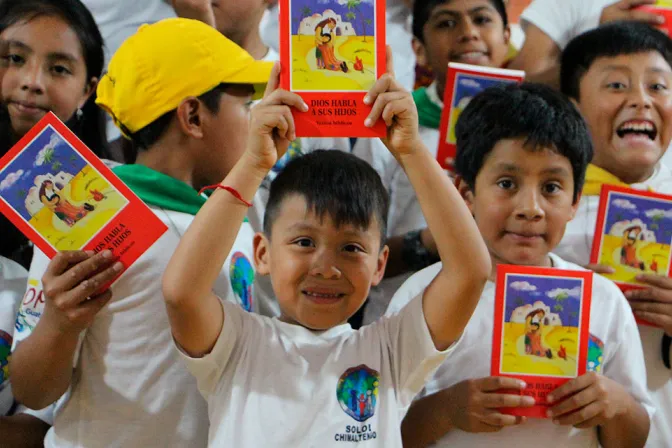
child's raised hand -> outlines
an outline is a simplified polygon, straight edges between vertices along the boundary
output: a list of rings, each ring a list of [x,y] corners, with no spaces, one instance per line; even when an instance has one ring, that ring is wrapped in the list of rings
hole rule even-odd
[[[503,377],[486,377],[484,378],[467,380],[456,384],[444,391],[448,405],[450,422],[457,428],[464,431],[473,433],[486,432],[496,432],[508,426],[513,426],[525,422],[525,417],[502,414],[499,409],[503,408],[532,407],[535,403],[534,398],[528,396],[496,392],[502,390],[524,390],[525,384],[521,381],[516,379]]]
[[[372,126],[381,117],[387,126],[387,134],[386,138],[381,139],[396,158],[411,153],[421,146],[418,128],[418,113],[412,95],[401,86],[394,78],[392,55],[389,45],[386,53],[387,63],[387,73],[380,78],[369,91],[365,97],[364,102],[373,105],[372,110],[365,121],[365,126]]]
[[[629,302],[634,313],[637,317],[659,326],[669,335],[672,335],[672,279],[657,275],[644,274],[637,276],[637,280],[650,285],[643,289],[631,290],[624,293]]]
[[[627,412],[634,400],[628,392],[621,385],[606,377],[593,372],[589,372],[564,384],[548,395],[548,402],[554,405],[548,410],[548,416],[553,419],[554,423],[561,425],[569,425],[583,429],[605,424],[614,418]]]
[[[43,320],[49,323],[62,332],[79,332],[89,327],[97,314],[109,301],[112,296],[110,289],[101,293],[99,288],[114,279],[122,271],[123,266],[120,262],[116,262],[110,251],[104,251],[94,255],[88,252],[80,251],[59,252],[50,262],[42,279],[43,290],[45,299],[45,308]]]
[[[304,112],[309,109],[300,96],[294,93],[279,88],[280,63],[275,63],[269,81],[266,88],[263,100],[253,107],[250,114],[250,119],[247,154],[253,159],[255,166],[262,170],[269,171],[287,150],[290,143],[296,139],[295,127],[290,106]]]

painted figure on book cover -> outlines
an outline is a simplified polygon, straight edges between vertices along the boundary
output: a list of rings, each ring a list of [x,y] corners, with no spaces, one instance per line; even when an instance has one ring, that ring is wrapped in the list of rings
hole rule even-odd
[[[375,6],[373,0],[290,0],[291,34],[290,46],[291,56],[291,89],[297,91],[368,91],[376,81],[376,65]]]
[[[5,201],[32,227],[50,243],[56,250],[70,250],[79,249],[103,227],[127,204],[127,200],[101,175],[78,154],[55,129],[49,126],[34,138],[23,151],[16,156],[0,173],[0,192]]]
[[[502,374],[549,375],[567,377],[577,376],[577,356],[579,344],[579,328],[581,309],[581,299],[583,295],[581,279],[508,274],[504,300],[504,317],[501,350],[501,370]]]

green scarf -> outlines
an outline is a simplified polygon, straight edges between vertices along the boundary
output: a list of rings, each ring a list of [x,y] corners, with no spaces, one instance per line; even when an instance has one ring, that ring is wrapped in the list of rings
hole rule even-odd
[[[416,90],[412,93],[419,115],[419,124],[427,128],[438,129],[440,124],[442,109],[432,101],[427,94],[427,88],[423,87]]]
[[[181,181],[142,165],[134,164],[130,165],[123,165],[113,168],[113,172],[146,204],[155,206],[174,211],[195,215],[206,201],[205,197],[201,195],[192,187]]]

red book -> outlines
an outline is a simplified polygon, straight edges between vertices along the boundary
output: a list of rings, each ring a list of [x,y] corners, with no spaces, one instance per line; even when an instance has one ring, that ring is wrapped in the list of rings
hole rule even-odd
[[[659,0],[656,4],[651,6],[647,5],[638,7],[637,9],[644,10],[664,17],[665,20],[663,24],[657,27],[659,29],[668,35],[672,37],[672,1],[668,0]]]
[[[307,113],[292,109],[297,137],[384,137],[386,133],[385,121],[379,120],[370,129],[363,125],[372,108],[362,102],[365,95],[386,70],[385,17],[385,0],[280,0],[279,7],[280,54],[281,66],[280,82],[281,88],[298,93],[310,107]]]
[[[4,156],[0,160],[0,211],[6,216],[43,252],[51,259],[60,251],[77,250],[90,250],[96,252],[109,249],[127,268],[168,229],[151,210],[93,153],[53,114],[49,113]]]
[[[637,281],[635,277],[640,274],[655,274],[669,277],[672,273],[670,259],[672,252],[672,196],[622,187],[603,185],[601,193],[591,254],[590,262],[611,266],[616,273],[603,275],[615,282],[623,291],[643,288],[644,284]],[[650,324],[639,319],[639,323]]]
[[[499,410],[505,414],[544,418],[548,409],[547,395],[571,379],[582,375],[586,372],[593,273],[589,271],[577,271],[521,266],[499,265],[497,270],[491,375],[517,378],[526,382],[527,388],[521,393],[535,398],[536,405],[530,408],[508,408]]]
[[[524,79],[525,75],[524,71],[479,66],[450,62],[448,66],[446,85],[444,93],[444,105],[440,125],[440,135],[437,153],[437,159],[440,165],[448,170],[453,171],[453,163],[456,152],[455,126],[461,113],[474,96],[487,88],[506,83],[516,82],[521,83]]]

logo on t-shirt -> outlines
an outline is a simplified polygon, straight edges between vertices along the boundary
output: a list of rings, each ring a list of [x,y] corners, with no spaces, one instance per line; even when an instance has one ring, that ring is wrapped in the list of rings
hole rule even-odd
[[[10,354],[12,343],[12,336],[4,331],[0,330],[0,389],[3,388],[2,384],[8,379],[9,375],[9,362]]]
[[[340,376],[337,388],[337,398],[344,412],[354,419],[359,422],[363,422],[374,416],[378,395],[378,391],[380,376],[378,372],[362,364],[347,370]]]
[[[592,334],[590,334],[588,343],[587,366],[587,370],[599,373],[602,368],[604,347],[604,343],[598,338]]]
[[[247,311],[252,311],[252,287],[255,275],[253,267],[245,255],[241,252],[235,252],[231,258],[229,272],[231,285],[234,293],[241,307]]]

